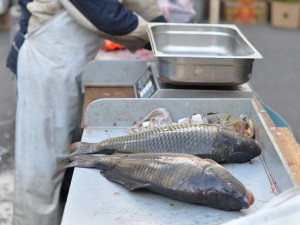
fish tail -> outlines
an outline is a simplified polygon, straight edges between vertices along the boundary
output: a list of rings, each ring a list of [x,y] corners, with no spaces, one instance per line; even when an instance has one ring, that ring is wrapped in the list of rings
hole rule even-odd
[[[59,160],[59,164],[61,164],[67,160],[71,157],[78,155],[86,154],[101,153],[102,148],[99,148],[99,144],[95,143],[80,142],[76,142],[72,144],[71,144],[68,150],[71,152],[67,157],[60,161]]]
[[[71,163],[66,164],[63,168],[56,173],[56,175],[58,175],[62,173],[68,168],[75,167],[75,163],[73,162],[69,162]]]
[[[95,151],[95,148],[92,147],[98,144],[83,142],[76,142],[72,144],[71,144],[68,150],[69,150],[69,152],[73,153],[77,152],[86,153],[90,153],[91,151]]]
[[[90,168],[95,167],[95,165],[94,156],[84,155],[79,155],[81,156],[76,156],[70,157],[71,162],[67,164],[60,170],[56,173],[56,175],[61,174],[64,170],[68,168],[77,167]]]

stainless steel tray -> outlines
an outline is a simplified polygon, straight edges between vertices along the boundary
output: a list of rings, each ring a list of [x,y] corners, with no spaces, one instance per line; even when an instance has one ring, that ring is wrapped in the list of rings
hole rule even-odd
[[[229,113],[238,116],[243,113],[253,120],[256,128],[256,136],[263,148],[262,156],[256,158],[249,163],[235,164],[222,164],[225,168],[243,183],[255,196],[255,203],[248,209],[237,212],[228,212],[203,206],[190,204],[178,201],[145,191],[131,192],[120,185],[107,180],[99,174],[99,170],[95,169],[75,168],[67,202],[64,212],[62,224],[85,224],[96,225],[101,221],[106,224],[122,224],[138,225],[142,224],[159,225],[170,224],[174,225],[189,224],[219,224],[255,212],[271,199],[283,191],[296,185],[296,181],[281,154],[253,100],[249,99],[103,99],[92,102],[88,107],[85,116],[85,128],[83,134],[82,141],[91,142],[98,142],[107,138],[126,134],[125,129],[143,118],[155,108],[164,107],[169,111],[173,120],[192,115],[199,112],[207,113],[211,111]]]
[[[114,60],[95,60],[91,61],[84,67],[82,75],[82,93],[85,93],[85,89],[88,87],[132,87],[136,92],[136,82],[150,65],[155,71],[154,79],[156,84],[157,72],[156,67],[152,66],[156,62],[144,60]],[[169,85],[164,82],[158,82],[156,91],[151,98],[212,98],[220,97],[225,98],[245,98],[249,97],[252,98],[253,94],[251,89],[247,83],[241,85],[226,87],[203,87],[195,89],[188,86]]]
[[[160,23],[148,23],[148,31],[153,53],[157,61],[157,65],[159,77],[163,80],[170,83],[195,85],[228,86],[241,84],[246,82],[251,78],[252,72],[252,68],[254,59],[261,59],[262,57],[258,51],[254,48],[235,25],[190,24],[180,24],[170,23],[166,24]]]

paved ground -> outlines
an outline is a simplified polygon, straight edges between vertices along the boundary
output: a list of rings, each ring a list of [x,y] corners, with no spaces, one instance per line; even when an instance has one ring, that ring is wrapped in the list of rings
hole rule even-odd
[[[300,121],[298,118],[300,106],[299,94],[300,74],[300,47],[299,43],[300,37],[300,30],[290,30],[276,29],[268,25],[253,25],[249,26],[240,26],[241,30],[250,41],[261,53],[264,57],[264,60],[255,61],[251,83],[263,101],[274,110],[278,112],[289,123],[292,128],[296,138],[300,143]],[[13,167],[14,169],[13,154],[14,126],[15,102],[16,98],[15,81],[12,75],[5,66],[5,60],[9,47],[9,35],[8,31],[0,31],[0,127],[0,221],[0,225],[6,225],[11,224],[11,220],[13,191]]]
[[[263,55],[264,59],[255,61],[254,65],[253,74],[250,82],[261,98],[266,104],[281,115],[288,123],[290,125],[297,140],[300,144],[300,122],[299,118],[300,104],[300,91],[299,87],[300,83],[300,47],[299,43],[300,39],[300,30],[288,30],[275,28],[269,25],[257,25],[253,26],[239,26],[248,39],[256,48]]]
[[[7,225],[11,224],[12,206],[13,192],[14,184],[13,175],[14,163],[13,159],[14,151],[14,128],[15,122],[14,122],[16,99],[16,94],[15,81],[14,77],[6,67],[5,64],[5,60],[7,53],[9,49],[9,33],[6,31],[0,31],[0,90],[0,225]]]

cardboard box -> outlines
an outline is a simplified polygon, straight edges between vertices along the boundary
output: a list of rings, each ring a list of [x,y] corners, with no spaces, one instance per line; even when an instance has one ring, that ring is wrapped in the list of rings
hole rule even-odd
[[[300,27],[300,3],[286,2],[278,2],[274,1],[271,5],[271,24],[276,27],[287,28],[296,29]]]
[[[268,9],[267,4],[265,1],[253,0],[239,0],[241,1],[233,0],[225,0],[224,2],[225,14],[225,18],[226,22],[233,23],[244,24],[263,23],[267,22],[268,14]]]
[[[8,30],[10,26],[10,20],[9,13],[8,11],[6,12],[2,15],[0,15],[0,30]]]

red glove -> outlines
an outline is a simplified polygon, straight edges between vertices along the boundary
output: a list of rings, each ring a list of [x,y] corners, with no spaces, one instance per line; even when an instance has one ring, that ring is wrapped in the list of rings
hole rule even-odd
[[[105,51],[109,51],[120,50],[124,49],[124,47],[116,43],[106,39],[105,41],[104,39],[104,43],[101,49]]]

